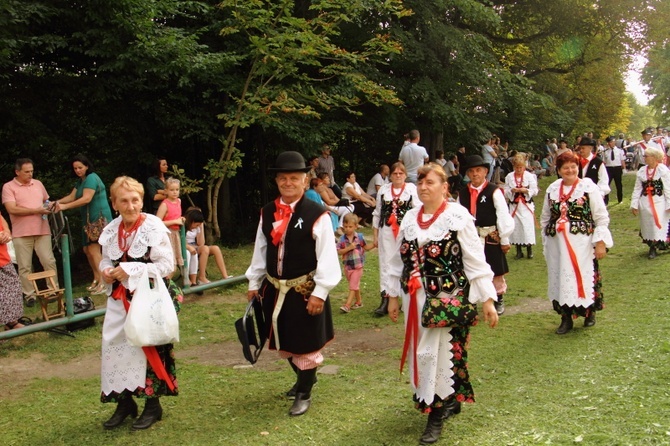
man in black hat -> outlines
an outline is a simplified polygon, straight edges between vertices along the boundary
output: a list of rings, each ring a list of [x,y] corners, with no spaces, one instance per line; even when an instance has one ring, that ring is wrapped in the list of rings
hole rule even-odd
[[[626,168],[626,155],[624,150],[617,146],[617,139],[613,136],[608,136],[606,139],[606,148],[603,154],[603,159],[609,179],[609,184],[613,179],[616,186],[618,203],[621,203],[623,198],[622,179],[623,170]],[[605,204],[608,204],[609,194],[605,196]]]
[[[469,184],[460,190],[458,198],[459,203],[468,209],[475,219],[475,224],[485,251],[486,260],[494,274],[493,282],[497,295],[496,310],[499,315],[503,313],[505,309],[503,299],[507,287],[504,275],[509,272],[508,266],[505,255],[510,249],[509,237],[514,229],[514,221],[510,214],[503,192],[498,186],[487,181],[487,177],[490,167],[490,163],[477,154],[466,158],[467,169],[466,173],[470,180]]]
[[[596,141],[587,137],[583,137],[580,142],[578,148],[578,154],[580,157],[580,168],[578,174],[578,178],[589,178],[597,185],[600,190],[603,197],[609,194],[611,190],[609,186],[609,177],[604,162],[600,158],[595,156],[594,152],[596,145]]]
[[[304,197],[307,167],[301,154],[289,150],[278,156],[275,167],[268,170],[275,172],[280,196],[262,208],[251,265],[245,273],[249,283],[248,299],[260,296],[268,329],[269,348],[276,350],[283,359],[287,359],[297,376],[297,381],[287,396],[295,399],[288,415],[295,416],[304,414],[310,408],[312,387],[316,380],[316,368],[324,360],[320,350],[334,337],[331,309],[328,293],[342,278],[332,230],[331,221],[324,207]]]

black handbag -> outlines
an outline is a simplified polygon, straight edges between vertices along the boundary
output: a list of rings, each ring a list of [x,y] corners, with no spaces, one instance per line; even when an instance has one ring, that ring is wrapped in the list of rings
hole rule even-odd
[[[95,305],[93,301],[89,296],[73,299],[74,314],[76,315],[90,311],[95,310]],[[83,320],[67,324],[66,325],[67,330],[71,332],[82,330],[90,327],[95,325],[95,319],[93,318]]]
[[[235,328],[242,346],[244,357],[252,364],[256,363],[267,340],[267,333],[264,315],[260,299],[257,295],[248,303],[243,317],[235,321]],[[252,345],[254,348],[253,352],[251,349]]]

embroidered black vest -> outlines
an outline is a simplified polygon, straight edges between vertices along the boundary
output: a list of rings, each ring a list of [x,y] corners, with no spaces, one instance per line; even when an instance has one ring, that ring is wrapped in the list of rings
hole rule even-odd
[[[379,226],[381,228],[388,224],[388,220],[392,214],[393,210],[393,201],[391,193],[389,191],[389,196],[382,195],[381,200],[381,216]],[[397,224],[400,225],[405,214],[408,210],[412,208],[412,196],[410,195],[407,201],[400,199],[396,200],[396,212]]]
[[[649,180],[642,182],[641,196],[648,196],[648,187],[651,186],[652,190],[652,195],[663,196],[663,184],[660,178],[656,180]]]
[[[263,225],[262,230],[267,239],[266,268],[268,274],[279,279],[290,279],[302,276],[316,269],[317,263],[315,248],[316,244],[312,234],[312,229],[317,219],[326,212],[324,207],[303,196],[297,204],[289,222],[284,239],[283,269],[281,276],[277,273],[278,259],[278,247],[273,245],[271,233],[273,227],[275,207],[274,201],[266,205],[262,210]]]
[[[572,234],[584,234],[588,235],[592,234],[595,228],[595,224],[591,213],[589,197],[586,192],[582,197],[567,202],[567,215],[569,222],[569,232]],[[556,223],[561,214],[560,209],[560,202],[550,198],[548,193],[546,199],[548,200],[550,211],[550,219],[545,229],[546,236],[556,236]]]

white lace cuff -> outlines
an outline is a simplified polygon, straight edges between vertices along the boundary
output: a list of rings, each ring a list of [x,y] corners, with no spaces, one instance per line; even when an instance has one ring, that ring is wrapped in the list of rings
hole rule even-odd
[[[152,273],[161,278],[160,272],[156,265],[151,263],[133,262],[120,262],[119,265],[129,277],[127,280],[123,281],[123,285],[131,292],[134,292],[142,275],[145,270],[149,273]]]
[[[592,243],[594,244],[600,241],[604,241],[606,248],[611,248],[613,245],[613,240],[610,232],[608,228],[604,226],[600,226],[595,228],[592,238]]]
[[[489,275],[470,280],[470,289],[468,298],[471,303],[484,303],[490,298],[497,302],[497,294]]]

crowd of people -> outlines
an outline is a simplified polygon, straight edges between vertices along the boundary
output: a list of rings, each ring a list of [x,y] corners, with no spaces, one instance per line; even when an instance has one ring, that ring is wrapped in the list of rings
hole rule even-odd
[[[548,272],[548,296],[561,320],[555,332],[561,336],[574,329],[574,319],[584,317],[584,327],[593,327],[603,304],[602,273],[599,264],[613,245],[607,210],[611,179],[616,180],[618,204],[623,200],[621,177],[627,166],[624,138],[607,137],[601,151],[598,141],[584,134],[571,149],[565,140],[548,140],[543,157],[512,151],[495,136],[486,140],[479,153],[467,156],[462,146],[453,154],[437,153],[432,163],[416,129],[411,131],[392,165],[382,164],[365,191],[350,171],[341,190],[334,180],[335,164],[329,147],[307,162],[299,152],[282,152],[271,169],[280,195],[262,208],[251,263],[246,272],[249,300],[258,299],[267,322],[269,347],[286,360],[297,378],[285,395],[293,400],[288,415],[301,416],[310,409],[317,368],[324,361],[322,349],[334,336],[333,315],[329,294],[345,275],[349,292],[340,310],[344,315],[365,305],[360,287],[367,251],[378,248],[380,305],[371,313],[397,321],[404,314],[405,335],[400,368],[407,362],[415,407],[429,416],[420,443],[433,444],[440,438],[444,420],[460,412],[462,402],[474,402],[474,391],[469,378],[467,349],[470,327],[478,322],[477,303],[484,319],[493,329],[505,311],[506,275],[511,269],[506,257],[513,244],[516,248],[514,260],[533,259],[538,227]],[[207,259],[213,256],[223,279],[229,277],[220,247],[204,243],[204,215],[199,208],[182,209],[179,180],[167,176],[167,160],[157,160],[155,173],[145,186],[130,177],[117,177],[110,187],[111,211],[104,183],[86,157],[78,154],[70,163],[76,182],[68,195],[52,203],[42,183],[33,178],[33,162],[28,159],[17,159],[14,179],[3,186],[2,198],[12,225],[0,219],[0,321],[8,330],[22,327],[23,301],[28,305],[34,292],[26,278],[32,269],[32,254],[36,253],[44,269],[56,269],[46,214],[80,208],[82,245],[92,271],[91,293],[106,293],[108,297],[102,340],[101,402],[116,402],[116,410],[103,426],[111,430],[139,413],[134,397],[146,400],[143,412],[133,424],[133,429],[146,429],[162,418],[160,397],[178,395],[173,346],[135,347],[129,343],[122,328],[140,277],[147,271],[164,280],[176,311],[181,308],[181,290],[170,278],[184,263],[179,230],[185,227],[187,259],[186,284],[207,283]],[[667,136],[654,136],[646,129],[632,151],[641,153],[630,208],[639,217],[641,238],[649,247],[649,259],[670,246],[670,172],[665,147]],[[538,179],[545,175],[558,177],[546,189],[539,217],[533,200],[539,195]],[[11,241],[16,252],[17,272],[11,263],[8,246]],[[360,231],[361,226],[372,226],[372,241]],[[152,213],[142,212],[146,200]]]

